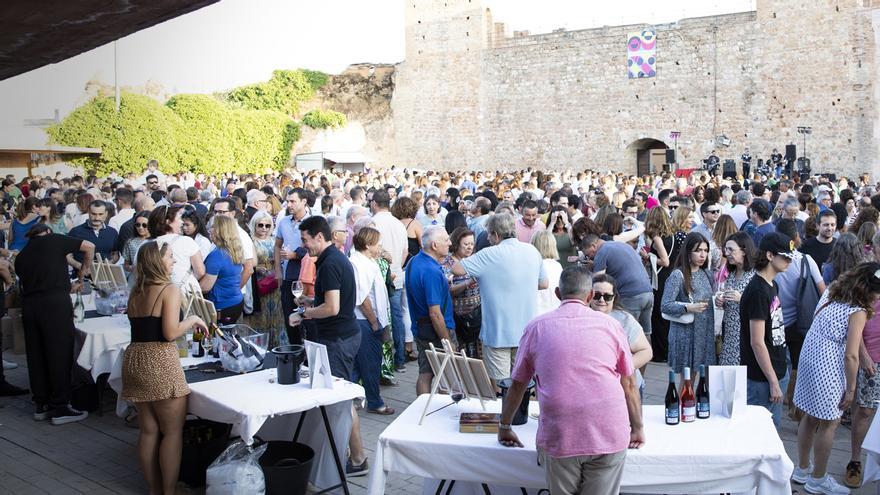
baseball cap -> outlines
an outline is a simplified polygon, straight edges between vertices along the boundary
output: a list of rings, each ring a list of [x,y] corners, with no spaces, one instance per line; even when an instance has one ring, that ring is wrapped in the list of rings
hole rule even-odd
[[[761,239],[759,248],[760,250],[769,252],[786,257],[790,259],[793,257],[793,252],[795,249],[794,241],[788,236],[782,233],[777,232],[773,232],[766,235]]]

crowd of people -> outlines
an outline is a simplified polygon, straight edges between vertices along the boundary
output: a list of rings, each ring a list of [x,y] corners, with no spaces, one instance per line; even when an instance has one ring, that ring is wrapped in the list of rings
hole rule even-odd
[[[257,176],[164,175],[153,160],[142,175],[8,178],[3,182],[0,233],[5,240],[0,276],[7,288],[20,284],[35,419],[61,424],[86,418],[69,405],[69,371],[74,329],[70,320],[70,268],[83,282],[94,255],[122,264],[130,275],[132,346],[125,356],[123,397],[135,403],[141,431],[140,456],[149,483],[158,490],[175,479],[187,387],[168,347],[181,334],[206,322],[179,316],[181,291],[200,291],[217,307],[220,324],[241,322],[269,335],[272,346],[311,340],[326,344],[333,375],[364,384],[368,413],[395,414],[382,398],[382,386],[395,386],[408,361],[418,361],[417,393],[428,393],[433,375],[425,350],[445,339],[469,356],[482,360],[493,382],[513,378],[512,398],[537,374],[541,419],[537,442],[551,486],[567,494],[590,482],[588,493],[616,493],[626,449],[646,443],[639,408],[647,362],[665,363],[677,373],[707,365],[741,365],[747,367],[748,403],[767,407],[778,427],[784,413],[799,423],[797,465],[792,479],[812,493],[849,493],[826,472],[831,442],[843,414],[852,424],[852,455],[844,481],[850,488],[861,485],[861,443],[880,399],[880,317],[875,317],[880,293],[880,192],[868,177],[794,179],[758,176],[725,179],[698,171],[685,178],[667,174],[640,177],[591,171],[425,172],[395,168],[371,172],[288,171]],[[368,470],[355,410],[347,472],[358,476]],[[513,408],[506,403],[498,437],[505,446],[521,445],[510,425]],[[0,376],[0,395],[26,394]],[[595,469],[592,482],[572,473]],[[162,355],[162,366],[146,364]],[[48,339],[50,330],[66,337]]]

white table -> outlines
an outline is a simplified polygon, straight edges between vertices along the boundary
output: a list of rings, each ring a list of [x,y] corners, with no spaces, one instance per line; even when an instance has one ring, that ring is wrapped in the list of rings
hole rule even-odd
[[[334,379],[334,389],[310,389],[306,378],[296,385],[281,385],[277,383],[277,373],[275,368],[251,373],[190,384],[189,412],[202,418],[234,425],[234,429],[245,442],[251,443],[256,435],[266,440],[302,441],[316,450],[310,479],[317,488],[328,490],[340,485],[328,486],[341,479],[344,492],[348,494],[345,471],[339,452],[345,452],[351,429],[351,401],[366,397],[362,386],[344,380]],[[306,413],[317,408],[321,416]],[[321,432],[321,423],[325,431]]]
[[[647,443],[640,450],[628,450],[621,486],[623,492],[648,493],[703,493],[748,492],[756,489],[759,494],[791,494],[789,478],[794,468],[775,429],[770,413],[765,408],[749,406],[737,421],[716,417],[676,426],[665,426],[662,406],[644,406],[643,411]],[[524,425],[513,427],[525,448],[509,448],[499,445],[495,434],[458,433],[459,412],[481,411],[478,401],[463,401],[426,417],[422,427],[417,424],[428,395],[422,395],[385,429],[377,441],[376,459],[370,474],[368,493],[374,495],[384,494],[386,475],[391,471],[425,478],[530,488],[529,493],[546,486],[544,470],[537,463],[535,440],[537,421],[531,419]],[[442,396],[431,404],[430,412],[448,403],[448,399]],[[487,411],[500,412],[501,400],[487,403]],[[456,488],[466,488],[467,483],[457,483]]]
[[[863,442],[862,447],[866,454],[866,461],[863,479],[863,486],[869,482],[877,480],[877,493],[880,495],[880,414],[875,413],[875,416]]]
[[[75,324],[77,331],[77,341],[81,344],[76,363],[81,367],[89,371],[92,377],[96,382],[100,375],[111,372],[117,361],[121,361],[122,353],[129,344],[131,339],[128,319],[124,316],[106,316],[86,319],[82,322]]]

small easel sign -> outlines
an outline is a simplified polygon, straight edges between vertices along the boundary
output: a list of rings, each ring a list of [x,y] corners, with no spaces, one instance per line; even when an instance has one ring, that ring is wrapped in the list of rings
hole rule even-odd
[[[326,346],[312,341],[305,340],[304,344],[309,365],[310,388],[315,389],[325,388],[328,389],[333,389],[333,378],[330,367]]]

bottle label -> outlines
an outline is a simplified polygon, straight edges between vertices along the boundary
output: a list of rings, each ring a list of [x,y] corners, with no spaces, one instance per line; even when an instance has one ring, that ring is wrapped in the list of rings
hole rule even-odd
[[[710,413],[710,406],[709,402],[698,402],[697,407],[696,414],[698,418],[704,419],[709,417]]]
[[[666,424],[679,424],[679,409],[677,406],[675,407],[666,408]]]
[[[191,342],[191,352],[194,356],[195,355],[197,354],[199,349],[199,345],[198,341],[195,341],[195,340]]]
[[[691,406],[689,407],[682,407],[682,421],[687,422],[695,421],[694,420],[696,416],[696,406]]]

